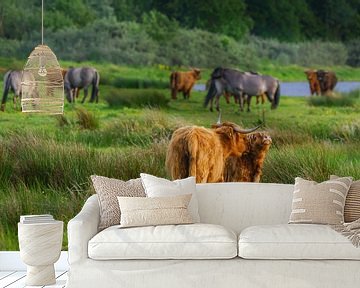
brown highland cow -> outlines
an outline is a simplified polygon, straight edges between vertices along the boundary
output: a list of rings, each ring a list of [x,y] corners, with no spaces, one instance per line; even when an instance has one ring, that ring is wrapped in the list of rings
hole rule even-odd
[[[184,72],[178,72],[176,71],[171,73],[170,78],[171,95],[172,99],[177,99],[177,92],[183,92],[183,95],[184,99],[188,99],[190,97],[190,93],[197,80],[201,79],[200,74],[201,70],[195,68],[190,71]]]
[[[225,122],[225,123],[213,125],[213,129],[207,129],[203,127],[193,126],[183,127],[176,130],[173,134],[168,148],[166,160],[166,165],[172,179],[180,179],[195,175],[197,183],[224,182],[223,172],[226,159],[230,156],[239,156],[245,151],[247,147],[245,142],[246,134],[252,132],[259,127],[247,130],[242,130],[236,124]]]
[[[224,178],[225,182],[260,182],[264,160],[272,142],[271,137],[267,133],[263,132],[256,132],[246,136],[246,143],[247,149],[243,152],[241,156],[237,157],[229,157],[225,163],[224,174]]]

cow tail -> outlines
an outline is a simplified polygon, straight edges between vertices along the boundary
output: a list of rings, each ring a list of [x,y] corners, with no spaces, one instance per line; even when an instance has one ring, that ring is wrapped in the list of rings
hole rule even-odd
[[[275,93],[273,102],[272,107],[274,109],[276,109],[278,107],[280,99],[280,83],[281,82],[277,81],[277,87]]]
[[[168,172],[173,180],[181,179],[189,177],[189,151],[188,140],[183,132],[178,133],[174,132],[170,141],[167,151],[165,164]]]
[[[211,100],[214,98],[217,92],[216,85],[215,86],[215,81],[216,80],[212,79],[211,78],[210,87],[206,96],[204,103],[204,107],[206,108],[210,101]]]
[[[1,105],[1,111],[4,111],[5,109],[5,103],[6,103],[11,84],[11,75],[12,71],[9,71],[4,78],[4,81],[3,86],[4,84],[3,95]]]
[[[94,75],[92,91],[91,100],[91,102],[94,102],[95,99],[97,104],[98,102],[99,85],[100,77],[98,71],[95,71]]]
[[[176,92],[177,86],[176,88],[177,78],[177,72],[172,72],[170,76],[170,83],[171,93],[171,97],[172,99],[176,99],[176,94],[177,90]]]
[[[188,156],[189,166],[188,176],[194,176],[196,179],[197,177],[197,168],[196,170],[197,164],[197,156],[199,149],[198,144],[198,140],[196,136],[191,138],[188,143],[188,148],[189,154]]]

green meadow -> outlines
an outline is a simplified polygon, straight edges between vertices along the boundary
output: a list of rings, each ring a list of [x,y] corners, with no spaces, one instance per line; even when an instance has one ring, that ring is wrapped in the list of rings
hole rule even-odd
[[[13,109],[11,93],[4,113],[0,114],[0,250],[18,250],[16,224],[21,214],[31,214],[50,213],[66,223],[80,210],[86,198],[93,193],[89,179],[89,175],[96,174],[125,180],[138,177],[141,171],[163,177],[168,177],[164,165],[167,146],[173,130],[185,125],[199,125],[208,127],[217,121],[217,114],[203,107],[205,92],[193,92],[189,100],[183,100],[181,94],[176,101],[170,99],[170,92],[167,88],[170,68],[163,66],[140,68],[122,67],[110,64],[62,62],[63,67],[86,65],[95,66],[101,74],[100,100],[98,104],[80,104],[80,99],[73,105],[66,103],[64,116],[50,116],[21,113],[19,106]],[[327,179],[330,174],[349,175],[360,179],[360,99],[358,91],[347,95],[337,95],[331,106],[316,99],[309,100],[305,97],[288,97],[282,95],[278,109],[270,110],[270,103],[256,105],[253,98],[251,112],[239,113],[237,104],[226,104],[225,99],[221,98],[222,120],[234,122],[246,128],[265,123],[261,129],[269,132],[273,140],[263,171],[262,182],[293,183],[296,176],[319,181]],[[303,67],[291,66],[276,67],[265,65],[259,72],[276,76],[285,81],[304,81]],[[360,70],[347,67],[332,67],[338,74],[341,80],[360,80]],[[1,58],[0,64],[1,74],[10,67],[22,68],[22,61]],[[211,72],[208,68],[203,74],[202,83],[207,80]],[[67,236],[65,231],[62,248],[67,249]]]

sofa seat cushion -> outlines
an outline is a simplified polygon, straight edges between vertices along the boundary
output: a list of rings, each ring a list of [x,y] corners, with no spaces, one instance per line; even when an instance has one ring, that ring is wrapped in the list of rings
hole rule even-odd
[[[219,225],[195,223],[197,224],[179,225],[170,225],[139,227],[121,228],[118,226],[112,226],[100,232],[91,239],[88,244],[88,254],[90,258],[98,260],[121,259],[229,259],[237,256],[237,238],[235,233]]]
[[[360,249],[354,247],[350,241],[339,233],[335,231],[328,225],[310,224],[283,224],[281,225],[274,225],[252,226],[245,229],[241,232],[239,239],[239,256],[248,259],[349,259],[360,260]]]

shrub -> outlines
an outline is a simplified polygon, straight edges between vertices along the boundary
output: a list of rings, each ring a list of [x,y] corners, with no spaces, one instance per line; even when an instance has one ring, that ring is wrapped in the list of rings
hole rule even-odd
[[[105,96],[105,100],[106,100],[110,107],[120,106],[131,107],[166,107],[170,101],[169,97],[165,96],[163,92],[161,91],[150,89],[113,89]]]
[[[91,112],[90,112],[83,108],[79,108],[76,110],[77,124],[83,129],[94,130],[99,127],[99,122],[96,116]]]
[[[330,42],[312,41],[296,43],[285,43],[275,39],[264,39],[250,35],[247,40],[248,45],[252,47],[259,58],[275,61],[281,64],[295,64],[303,66],[310,66],[319,65],[323,66],[342,65],[346,63],[348,55],[348,51],[344,44],[337,42]]]
[[[345,94],[331,94],[333,95],[325,96],[312,96],[308,98],[308,104],[314,106],[338,107],[349,106],[353,106],[355,103],[355,99]]]
[[[350,123],[339,125],[335,127],[332,133],[332,137],[339,140],[348,142],[359,141],[360,143],[360,121],[356,121]]]
[[[69,119],[64,115],[60,115],[56,116],[57,125],[62,128],[70,125],[71,123]]]
[[[178,26],[175,21],[158,12],[152,11],[144,14],[142,23],[132,22],[118,22],[113,19],[99,19],[82,27],[65,27],[47,35],[47,41],[59,58],[68,60],[106,62],[136,66],[147,66],[157,64],[163,64],[169,66],[192,66],[213,68],[217,66],[227,66],[238,67],[244,70],[256,70],[260,59],[283,64],[295,64],[304,66],[327,66],[348,64],[354,66],[359,65],[359,40],[355,40],[345,45],[339,42],[331,42],[311,41],[295,43],[281,42],[275,39],[264,39],[253,36],[249,36],[239,41],[223,34],[218,34],[198,29],[184,29]],[[12,40],[0,39],[0,56],[24,58],[33,48],[40,36],[37,31],[21,40]],[[137,83],[136,78],[131,85],[117,85],[123,88],[147,87],[147,83]],[[103,75],[101,84],[110,84],[113,79],[110,75]],[[158,88],[157,83],[149,83],[149,87]],[[228,27],[234,31],[233,27]]]

